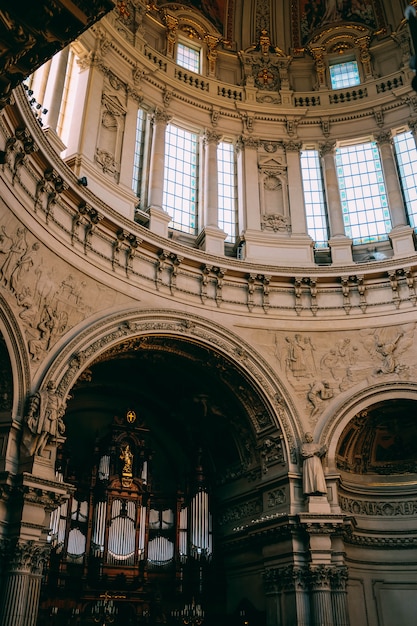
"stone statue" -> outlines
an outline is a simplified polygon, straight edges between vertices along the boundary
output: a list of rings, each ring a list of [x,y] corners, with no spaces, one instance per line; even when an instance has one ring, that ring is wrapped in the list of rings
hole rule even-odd
[[[31,435],[29,443],[27,447],[31,456],[36,455],[41,456],[46,446],[50,440],[54,440],[65,432],[65,426],[62,419],[65,409],[63,402],[56,392],[56,386],[54,381],[49,381],[47,385],[46,389],[39,391],[30,397],[29,408],[25,421]]]
[[[327,488],[321,458],[327,453],[327,447],[314,443],[312,433],[308,432],[305,435],[305,442],[301,447],[300,453],[303,460],[303,493],[306,495],[327,495]]]

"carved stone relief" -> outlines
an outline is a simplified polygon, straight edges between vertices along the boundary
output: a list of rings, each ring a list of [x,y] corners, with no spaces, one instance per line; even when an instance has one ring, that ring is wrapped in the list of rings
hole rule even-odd
[[[40,361],[62,335],[90,314],[99,301],[101,308],[111,304],[116,296],[96,282],[60,261],[32,236],[26,228],[15,223],[3,222],[0,226],[0,288],[11,296],[9,300],[25,330],[28,350],[32,363]]]
[[[282,372],[300,397],[305,400],[305,407],[309,415],[309,421],[313,426],[332,398],[364,380],[392,376],[410,379],[417,375],[417,368],[413,360],[413,347],[415,343],[415,323],[399,326],[379,328],[368,330],[345,332],[342,339],[338,333],[329,332],[325,334],[317,333],[308,334],[302,333],[288,334],[276,333],[274,353]]]
[[[113,95],[107,94],[103,94],[102,101],[101,124],[95,158],[97,162],[102,168],[103,172],[112,175],[118,181],[120,170],[121,146],[124,129],[126,112],[124,107],[119,98]]]
[[[283,231],[285,232],[289,230],[288,199],[288,190],[286,166],[284,162],[284,158],[277,155],[277,157],[260,160],[259,167],[260,172],[261,194],[261,208],[262,212],[261,221],[261,226],[262,230]]]

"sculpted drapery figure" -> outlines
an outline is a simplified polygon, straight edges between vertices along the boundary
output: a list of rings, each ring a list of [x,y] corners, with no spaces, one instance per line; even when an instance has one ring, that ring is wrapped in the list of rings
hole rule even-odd
[[[29,430],[32,435],[31,440],[27,446],[30,455],[37,455],[41,456],[48,442],[65,433],[65,426],[62,419],[65,409],[63,402],[56,392],[56,386],[54,381],[49,381],[45,389],[40,391],[30,397],[29,410],[26,417],[26,423]]]
[[[302,444],[300,452],[303,459],[303,493],[306,495],[323,495],[327,494],[327,488],[321,459],[327,453],[327,447],[314,443],[312,433],[308,432],[304,435],[306,443]]]

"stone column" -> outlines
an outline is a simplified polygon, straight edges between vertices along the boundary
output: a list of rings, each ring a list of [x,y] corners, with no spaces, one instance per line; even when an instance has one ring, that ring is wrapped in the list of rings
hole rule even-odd
[[[36,542],[26,541],[26,542],[9,543],[6,553],[8,557],[9,565],[4,574],[4,583],[2,597],[0,605],[0,626],[35,626],[38,609],[42,571],[43,567],[48,555],[49,547]]]
[[[99,126],[98,121],[101,117],[101,102],[104,85],[104,75],[97,69],[95,59],[80,47],[78,42],[73,50],[78,57],[77,63],[79,70],[75,100],[78,105],[74,111],[71,122],[71,127],[68,137],[66,150],[63,156],[66,159],[73,159],[77,164],[75,174],[80,177],[88,173],[86,168],[94,162],[97,143]],[[88,100],[90,104],[85,110],[83,104]],[[84,169],[84,159],[87,163]]]
[[[239,191],[238,195],[239,201],[239,221],[244,231],[260,231],[260,204],[258,174],[258,148],[260,144],[259,140],[251,136],[241,137],[238,156],[239,172]]]
[[[287,167],[287,172],[289,196],[289,204],[291,219],[291,233],[294,235],[308,236],[306,215],[304,201],[302,178],[300,160],[300,154],[301,144],[296,142],[290,141],[285,144],[285,148]]]
[[[53,148],[60,154],[66,147],[57,133],[57,126],[62,104],[67,68],[69,57],[69,45],[52,58],[43,102],[43,106],[48,110],[45,121],[45,126],[44,130]]]
[[[46,123],[48,127],[56,131],[61,107],[64,90],[66,74],[69,56],[69,46],[60,51],[52,60],[52,65],[48,83],[45,94],[44,102],[44,106],[48,109],[48,113],[46,117]]]
[[[325,565],[319,565],[310,567],[311,593],[311,608],[312,624],[319,626],[334,626],[333,619],[332,603],[330,582],[331,574],[331,568]]]
[[[218,226],[218,176],[217,149],[221,136],[212,131],[207,130],[204,137],[205,157],[205,207],[204,222],[205,226]]]
[[[380,132],[375,138],[378,144],[383,168],[384,178],[392,224],[392,229],[389,235],[393,246],[395,256],[402,256],[414,253],[413,232],[412,228],[407,223],[407,218],[394,157],[392,145],[392,135],[388,132]]]
[[[334,156],[334,150],[335,144],[330,142],[321,146],[320,154],[322,158],[324,178],[327,201],[328,216],[331,236],[329,242],[332,253],[332,264],[344,264],[352,262],[352,240],[345,235],[342,208],[340,198],[339,189]]]
[[[333,622],[334,626],[349,626],[350,624],[348,610],[346,585],[348,578],[348,574],[347,567],[343,566],[333,568],[330,575],[331,579],[332,606],[333,612]]]
[[[266,571],[264,579],[267,599],[267,626],[286,626],[289,624],[297,624],[297,626],[310,626],[309,571],[307,567],[297,567],[290,565],[285,567],[270,569]]]
[[[165,149],[165,134],[167,125],[171,117],[163,110],[156,110],[152,121],[153,125],[152,144],[150,158],[148,200],[148,208],[150,216],[150,230],[155,233],[168,238],[168,225],[172,218],[162,209],[163,199],[164,171]]]
[[[300,157],[301,144],[299,142],[289,141],[284,145],[286,157],[290,217],[291,223],[291,234],[289,246],[285,251],[286,257],[290,252],[290,247],[294,250],[296,255],[300,262],[309,263],[314,263],[314,243],[311,237],[308,233],[302,179]]]
[[[218,173],[217,148],[222,136],[210,130],[207,130],[204,137],[205,157],[204,180],[204,228],[197,240],[199,247],[210,253],[224,255],[224,241],[227,235],[224,231],[219,228],[218,221]]]

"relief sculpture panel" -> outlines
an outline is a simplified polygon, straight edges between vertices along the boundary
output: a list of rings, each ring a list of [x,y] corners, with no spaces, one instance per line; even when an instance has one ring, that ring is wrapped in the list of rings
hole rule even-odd
[[[123,298],[59,259],[38,242],[26,228],[16,223],[4,221],[0,226],[0,290],[15,312],[17,320],[22,325],[27,342],[27,346],[32,364],[38,363],[64,333],[87,317],[95,310],[110,306]]]
[[[395,326],[344,332],[342,337],[338,332],[315,333],[274,333],[274,357],[282,374],[303,402],[308,415],[310,425],[314,425],[329,402],[339,394],[367,379],[372,385],[376,379],[386,377],[409,380],[415,379],[417,368],[413,358],[416,323]]]

